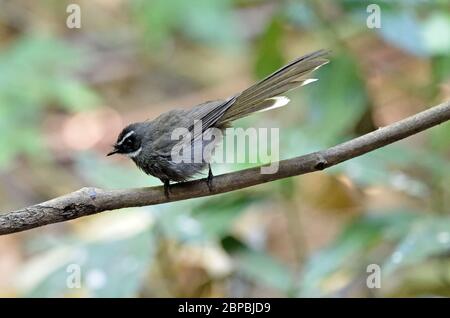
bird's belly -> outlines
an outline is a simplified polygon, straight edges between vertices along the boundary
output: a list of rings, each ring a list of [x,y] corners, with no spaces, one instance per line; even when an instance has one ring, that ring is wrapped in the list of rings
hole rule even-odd
[[[139,162],[135,161],[136,165],[147,174],[151,175],[158,178],[162,180],[168,180],[177,182],[181,182],[186,181],[190,179],[196,175],[200,173],[206,168],[207,164],[203,162],[204,163],[187,163],[183,162],[177,163],[167,160],[163,160],[159,159],[145,162]]]
[[[189,140],[189,146],[178,149],[174,153],[166,151],[162,152],[165,155],[161,155],[160,149],[146,156],[140,156],[133,158],[136,165],[146,173],[156,177],[162,180],[168,180],[178,182],[186,181],[199,174],[207,167],[212,157],[214,148],[221,142],[221,136],[214,136],[212,139],[209,131],[204,133],[208,137],[196,140],[191,144]],[[172,143],[167,143],[168,147],[163,147],[164,151],[167,148],[172,149],[177,144],[177,140]],[[209,149],[206,148],[208,145]]]

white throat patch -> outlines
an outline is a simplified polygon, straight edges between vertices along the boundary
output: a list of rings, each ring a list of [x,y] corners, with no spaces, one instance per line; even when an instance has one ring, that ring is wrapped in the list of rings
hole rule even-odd
[[[142,147],[141,147],[135,151],[130,153],[126,153],[125,155],[131,158],[134,158],[140,154],[142,150]]]

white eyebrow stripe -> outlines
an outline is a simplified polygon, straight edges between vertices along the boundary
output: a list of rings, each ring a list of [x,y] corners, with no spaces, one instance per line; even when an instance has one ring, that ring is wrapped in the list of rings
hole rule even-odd
[[[127,138],[136,133],[133,131],[131,131],[125,135],[120,141],[120,142],[117,143],[117,145],[121,145]]]

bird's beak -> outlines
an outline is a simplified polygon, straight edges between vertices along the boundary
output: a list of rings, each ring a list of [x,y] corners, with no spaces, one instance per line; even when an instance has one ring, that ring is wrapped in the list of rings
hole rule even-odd
[[[110,152],[105,156],[110,156],[119,152],[117,151],[119,150],[115,149],[114,150]]]

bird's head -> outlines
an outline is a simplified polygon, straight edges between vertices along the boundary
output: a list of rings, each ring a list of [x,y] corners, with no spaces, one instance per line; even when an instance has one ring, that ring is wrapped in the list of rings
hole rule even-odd
[[[114,149],[106,155],[109,156],[115,154],[122,154],[126,155],[131,158],[134,158],[139,155],[142,150],[142,135],[141,130],[139,126],[139,122],[125,127],[119,135],[116,142],[113,146]]]

